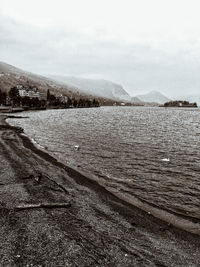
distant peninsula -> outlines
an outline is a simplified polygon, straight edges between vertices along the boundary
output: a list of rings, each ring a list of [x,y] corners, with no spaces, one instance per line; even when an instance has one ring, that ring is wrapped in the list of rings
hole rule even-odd
[[[196,108],[198,107],[196,101],[195,103],[191,103],[188,101],[168,101],[170,102],[166,102],[164,105],[164,107],[185,107],[192,108]]]

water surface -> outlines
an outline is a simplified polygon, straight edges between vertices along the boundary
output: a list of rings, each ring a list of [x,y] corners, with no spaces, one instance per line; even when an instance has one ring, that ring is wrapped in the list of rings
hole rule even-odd
[[[23,127],[26,134],[32,138],[49,153],[66,164],[94,174],[100,178],[105,187],[124,195],[129,199],[139,200],[141,205],[153,213],[153,208],[157,207],[161,214],[175,214],[180,222],[184,217],[188,220],[195,218],[197,224],[191,226],[199,231],[200,207],[200,202],[199,198],[200,192],[200,109],[192,109],[136,107],[100,107],[102,108],[56,110],[50,110],[25,113],[30,119],[9,119],[9,123]],[[78,145],[79,149],[74,148]]]

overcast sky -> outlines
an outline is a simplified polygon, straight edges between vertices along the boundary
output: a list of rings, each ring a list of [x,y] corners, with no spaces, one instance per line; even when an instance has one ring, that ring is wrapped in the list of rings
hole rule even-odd
[[[89,78],[101,78],[120,83],[127,91],[131,95],[157,90],[170,97],[180,94],[200,93],[200,0],[195,0],[51,0],[0,0],[0,60],[29,71],[41,74],[71,75]]]

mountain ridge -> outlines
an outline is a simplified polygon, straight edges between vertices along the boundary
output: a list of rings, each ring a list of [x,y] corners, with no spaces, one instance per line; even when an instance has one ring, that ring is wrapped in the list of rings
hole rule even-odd
[[[156,90],[152,91],[151,91],[145,94],[137,95],[136,96],[137,98],[143,102],[149,103],[153,103],[164,104],[166,102],[171,101],[171,99],[167,97],[163,94],[158,91],[154,91]]]
[[[48,77],[55,80],[63,83],[70,86],[73,86],[83,92],[89,94],[93,94],[100,97],[107,97],[107,98],[119,100],[128,102],[132,101],[130,95],[126,92],[122,86],[114,82],[109,81],[104,79],[90,79],[72,76],[51,75],[48,75]]]
[[[163,104],[172,100],[185,100],[191,102],[196,102],[200,107],[200,94],[194,94],[182,95],[175,97],[169,98],[164,95],[158,91],[152,91],[145,94],[141,94],[131,97],[122,86],[114,82],[108,81],[104,79],[89,79],[71,76],[63,76],[68,79],[68,84],[60,79],[59,81],[54,78],[63,77],[59,75],[48,75],[44,76],[27,71],[4,62],[0,61],[0,87],[3,91],[8,92],[10,88],[19,84],[26,86],[32,85],[37,86],[40,91],[45,92],[49,89],[53,93],[57,94],[58,93],[75,97],[90,97],[90,98],[98,96],[101,98],[103,98],[114,101],[123,101],[141,105],[156,104]],[[91,89],[97,85],[97,89],[102,89],[100,95],[94,93]]]
[[[11,65],[4,62],[0,62],[0,86],[4,91],[9,92],[10,88],[19,84],[26,86],[32,84],[33,84],[38,87],[41,91],[47,91],[48,88],[54,92],[58,91],[59,93],[59,89],[64,93],[69,93],[71,92],[70,87],[65,86],[63,89],[61,85],[55,83],[49,79],[44,76],[36,74],[29,72],[26,71]]]
[[[38,87],[38,89],[45,93],[48,89],[55,94],[60,93],[74,97],[89,97],[91,98],[96,96],[106,100],[117,101],[123,101],[130,102],[131,98],[121,85],[105,80],[101,79],[97,80],[92,80],[81,78],[81,80],[87,81],[89,84],[94,83],[97,81],[101,83],[104,91],[104,93],[100,94],[95,93],[91,90],[87,90],[77,85],[77,80],[80,80],[80,78],[73,78],[76,82],[76,83],[72,82],[67,84],[64,82],[56,80],[48,76],[44,76],[23,70],[7,63],[0,61],[0,87],[3,91],[8,92],[10,88],[19,84],[26,86],[33,85]],[[89,89],[92,86],[88,86]]]

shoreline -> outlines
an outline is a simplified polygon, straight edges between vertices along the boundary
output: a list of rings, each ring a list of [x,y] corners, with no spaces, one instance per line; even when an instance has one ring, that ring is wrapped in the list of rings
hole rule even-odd
[[[28,137],[20,135],[20,129],[9,125],[5,122],[6,116],[0,116],[0,130],[1,136],[0,143],[1,147],[0,154],[2,162],[6,165],[11,167],[12,171],[8,171],[7,167],[0,173],[1,181],[1,211],[7,214],[0,220],[2,232],[0,236],[4,245],[7,244],[8,248],[4,249],[5,256],[0,260],[0,264],[25,264],[56,266],[88,266],[92,264],[96,266],[148,266],[150,262],[156,266],[175,266],[183,264],[196,266],[200,265],[199,253],[200,249],[200,241],[198,236],[176,228],[138,208],[126,203],[97,183],[75,170],[59,162],[49,154],[35,147]],[[70,202],[72,207],[64,209],[59,208],[50,210],[45,208],[36,210],[26,210],[15,213],[14,208],[21,203],[35,203],[48,200],[55,201],[55,199]],[[14,255],[8,245],[12,246],[17,242]],[[41,181],[37,184],[37,178],[41,175]],[[51,242],[43,244],[46,239],[51,240]],[[175,248],[177,255],[172,256]],[[11,223],[14,215],[15,224]],[[13,233],[7,235],[8,229]],[[43,239],[39,238],[42,231]],[[195,258],[193,252],[197,253]]]
[[[83,171],[73,166],[66,165],[66,164],[59,161],[53,156],[48,153],[42,146],[38,144],[33,142],[27,135],[23,134],[23,136],[21,135],[25,147],[30,149],[43,158],[49,161],[53,164],[64,169],[64,170],[68,171],[73,175],[78,176],[93,183],[109,194],[113,195],[115,197],[120,201],[127,205],[129,205],[139,209],[145,212],[146,214],[151,215],[157,219],[162,221],[167,224],[179,229],[196,235],[200,235],[200,228],[199,219],[194,217],[189,216],[186,214],[177,213],[163,209],[161,209],[157,206],[152,204],[145,201],[141,201],[141,200],[132,196],[130,200],[130,195],[125,192],[122,193],[118,191],[109,190],[109,188],[104,185],[101,180],[95,175],[84,170]],[[6,118],[16,118],[21,116],[7,116],[4,120],[6,124],[11,127],[15,127],[6,122]]]
[[[200,236],[199,219],[197,218],[177,213],[163,209],[161,209],[157,206],[147,202],[143,201],[143,202],[139,199],[132,196],[131,200],[126,192],[122,193],[117,191],[109,190],[101,181],[97,176],[93,174],[65,164],[59,161],[54,157],[49,154],[41,145],[37,145],[33,143],[27,135],[23,135],[22,140],[23,138],[23,143],[25,147],[30,149],[40,156],[49,161],[53,164],[67,171],[75,177],[79,176],[80,179],[83,179],[91,183],[100,188],[106,193],[111,195],[116,198],[119,202],[122,201],[125,205],[129,205],[132,207],[137,208],[142,211],[158,220],[160,220],[165,223],[169,226],[173,225],[172,226],[183,231]]]

